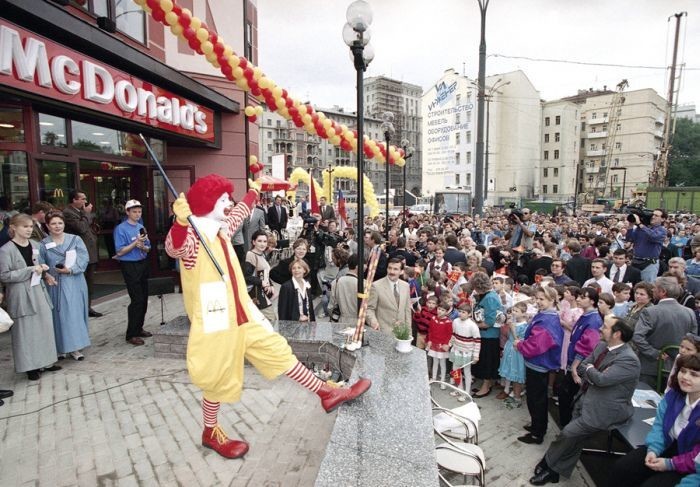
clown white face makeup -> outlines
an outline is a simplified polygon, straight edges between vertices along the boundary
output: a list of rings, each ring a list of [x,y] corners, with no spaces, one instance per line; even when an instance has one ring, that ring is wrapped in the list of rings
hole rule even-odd
[[[212,211],[204,217],[220,222],[224,220],[228,215],[232,207],[232,203],[229,194],[225,193],[218,198]]]

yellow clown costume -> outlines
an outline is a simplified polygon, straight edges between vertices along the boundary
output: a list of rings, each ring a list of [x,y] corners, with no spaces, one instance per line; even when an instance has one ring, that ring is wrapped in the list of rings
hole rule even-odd
[[[190,321],[190,331],[187,349],[187,366],[192,382],[203,390],[204,421],[203,446],[213,449],[227,458],[238,458],[248,451],[248,443],[228,439],[216,421],[220,402],[238,402],[242,393],[245,358],[268,380],[285,374],[321,397],[323,407],[330,412],[341,404],[363,394],[370,386],[369,380],[362,379],[349,388],[332,388],[318,379],[297,360],[287,342],[282,336],[264,327],[253,318],[252,303],[247,292],[244,276],[231,243],[231,237],[250,213],[258,196],[257,190],[250,190],[234,209],[220,219],[214,217],[214,206],[226,200],[234,188],[227,179],[217,175],[210,175],[198,180],[189,190],[186,198],[182,194],[174,204],[176,219],[166,239],[166,251],[171,257],[180,259],[181,277],[185,308]],[[209,255],[205,252],[188,218],[194,223],[224,273],[223,279]]]

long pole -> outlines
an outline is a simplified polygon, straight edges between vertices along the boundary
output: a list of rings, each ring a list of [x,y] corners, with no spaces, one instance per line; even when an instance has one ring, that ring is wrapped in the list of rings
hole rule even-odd
[[[403,169],[403,190],[402,201],[403,203],[402,214],[405,222],[406,214],[406,172],[407,160],[404,164]],[[406,148],[404,146],[404,156],[406,155],[405,152]]]
[[[483,173],[484,165],[484,93],[485,79],[486,57],[486,42],[485,38],[486,16],[489,0],[478,0],[481,17],[481,37],[479,51],[478,92],[477,115],[477,133],[476,154],[475,177],[475,187],[474,210],[475,214],[481,214],[483,207],[483,183],[484,177]]]
[[[385,236],[388,241],[389,238],[389,201],[390,179],[389,149],[390,138],[390,134],[388,130],[383,134],[385,135],[386,147],[386,165],[385,206]]]
[[[623,180],[622,191],[621,202],[621,206],[624,206],[625,200],[626,180],[627,167],[623,168]]]
[[[485,153],[484,176],[484,195],[483,197],[485,201],[488,196],[488,184],[489,162],[489,141],[490,119],[490,108],[491,94],[486,99],[486,105],[487,109],[486,114],[486,134]]]
[[[357,208],[358,230],[357,236],[358,258],[358,269],[357,290],[358,310],[361,309],[364,292],[364,121],[363,117],[364,107],[364,94],[363,75],[365,67],[363,57],[363,35],[360,31],[359,35],[360,39],[354,42],[352,48],[356,73],[357,124],[357,167],[358,171],[357,184]]]
[[[148,152],[155,163],[163,178],[166,184],[175,198],[178,198],[178,194],[174,186],[168,177],[158,158],[150,145],[146,140],[142,134],[138,134],[144,144]],[[223,270],[217,261],[208,245],[202,236],[195,224],[191,215],[187,218],[189,223],[213,264],[218,272],[221,278],[225,280],[225,275]]]

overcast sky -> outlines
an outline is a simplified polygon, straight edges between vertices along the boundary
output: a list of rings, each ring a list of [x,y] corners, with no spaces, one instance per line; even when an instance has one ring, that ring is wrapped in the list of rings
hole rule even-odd
[[[613,87],[625,77],[629,82],[629,90],[653,88],[665,98],[668,87],[668,71],[663,69],[639,69],[552,63],[495,57],[494,54],[600,63],[665,67],[670,65],[675,19],[667,20],[673,13],[688,12],[682,23],[679,58],[690,69],[684,72],[679,99],[680,103],[695,103],[700,113],[700,2],[695,0],[490,0],[487,18],[487,75],[522,69],[545,100],[576,94],[578,89]],[[258,0],[259,65],[266,74],[295,97],[325,107],[336,105],[355,110],[355,72],[341,34],[350,0]],[[440,78],[445,69],[452,68],[473,78],[477,78],[480,19],[477,0],[368,0],[374,12],[371,41],[377,53],[366,75],[384,75],[428,88]]]

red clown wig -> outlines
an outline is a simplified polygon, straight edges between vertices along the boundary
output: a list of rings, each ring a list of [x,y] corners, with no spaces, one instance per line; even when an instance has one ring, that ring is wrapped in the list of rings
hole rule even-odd
[[[191,187],[187,193],[186,197],[192,212],[195,216],[202,216],[211,212],[214,208],[216,201],[225,193],[230,195],[233,191],[233,187],[232,182],[222,176],[215,174],[211,174],[197,180]]]

